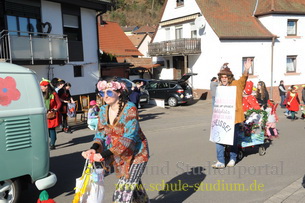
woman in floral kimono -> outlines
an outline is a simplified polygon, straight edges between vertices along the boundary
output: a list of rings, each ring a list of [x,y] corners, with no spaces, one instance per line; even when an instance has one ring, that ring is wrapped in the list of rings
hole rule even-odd
[[[90,150],[83,152],[82,156],[98,162],[105,160],[106,161],[113,160],[112,164],[114,165],[119,180],[113,195],[113,202],[146,202],[150,202],[141,181],[141,178],[149,158],[148,143],[139,125],[137,108],[133,103],[128,101],[126,85],[118,81],[114,78],[107,80],[99,81],[97,87],[99,94],[105,101],[106,105],[102,106],[100,110],[99,116],[98,131],[95,135],[94,142]]]

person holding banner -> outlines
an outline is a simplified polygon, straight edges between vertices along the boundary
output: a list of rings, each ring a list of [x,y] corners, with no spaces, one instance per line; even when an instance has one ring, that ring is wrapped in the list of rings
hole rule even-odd
[[[218,74],[219,79],[220,83],[220,86],[235,86],[236,88],[235,112],[234,129],[233,144],[230,148],[230,160],[226,167],[231,167],[235,166],[237,155],[237,136],[241,133],[241,129],[240,124],[245,120],[242,101],[243,95],[243,91],[245,87],[248,76],[249,69],[252,65],[252,59],[248,58],[244,64],[244,71],[242,75],[239,80],[235,80],[234,76],[228,66],[228,63],[225,63]],[[226,145],[216,141],[214,140],[216,144],[217,162],[211,166],[217,169],[225,168],[225,156],[224,154]],[[221,98],[221,94],[219,99],[225,101],[226,98]]]

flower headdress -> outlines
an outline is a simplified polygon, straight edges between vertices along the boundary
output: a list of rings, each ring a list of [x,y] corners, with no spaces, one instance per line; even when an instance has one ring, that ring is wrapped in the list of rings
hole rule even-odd
[[[107,81],[103,80],[104,81],[99,81],[97,85],[97,88],[99,91],[107,89],[118,90],[122,90],[127,89],[125,84],[120,82],[114,81],[108,82],[107,84]]]

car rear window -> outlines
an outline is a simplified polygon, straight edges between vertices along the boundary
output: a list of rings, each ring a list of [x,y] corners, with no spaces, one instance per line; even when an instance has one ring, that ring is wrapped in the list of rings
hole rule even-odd
[[[181,86],[185,91],[185,89],[189,89],[191,87],[187,84],[189,83],[183,82],[178,84]]]

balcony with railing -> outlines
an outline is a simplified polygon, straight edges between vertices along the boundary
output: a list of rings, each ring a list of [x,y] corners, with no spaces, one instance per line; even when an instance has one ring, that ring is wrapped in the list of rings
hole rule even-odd
[[[196,54],[200,54],[201,52],[201,39],[199,38],[185,38],[181,39],[158,42],[149,44],[148,49],[148,54],[151,56],[156,56],[177,55],[183,55]]]
[[[68,45],[68,41],[67,36],[63,35],[58,35],[42,33],[25,32],[17,31],[12,31],[4,30],[0,32],[0,59],[8,62],[23,65],[31,64],[29,65],[42,64],[63,64],[69,62]]]

